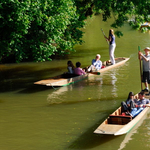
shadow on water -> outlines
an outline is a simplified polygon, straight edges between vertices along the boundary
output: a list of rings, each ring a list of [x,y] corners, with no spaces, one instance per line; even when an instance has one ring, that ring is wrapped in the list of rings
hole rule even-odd
[[[24,89],[19,91],[18,93],[30,93],[28,94],[33,93],[34,93],[42,91],[45,91],[51,89],[55,89],[53,87],[43,86],[34,85],[30,85],[28,86]]]
[[[46,76],[52,77],[50,76],[54,71],[58,70],[56,71],[62,70],[59,67],[57,68],[44,69],[40,70],[35,70],[35,67],[29,66],[18,66],[16,67],[6,67],[0,68],[0,91],[3,92],[14,91],[23,89],[25,89],[20,92],[24,93],[28,93],[37,92],[43,90],[51,89],[51,87],[39,86],[34,85],[34,82],[43,79],[45,79],[45,75]]]
[[[71,143],[71,145],[69,145],[68,149],[88,149],[96,147],[101,146],[101,149],[103,144],[104,145],[106,145],[103,148],[106,149],[111,147],[113,145],[110,145],[114,142],[115,144],[113,149],[118,149],[120,144],[124,138],[125,136],[126,135],[119,136],[105,135],[95,134],[93,133],[94,131],[105,118],[102,119],[98,121],[100,122],[98,122],[93,126],[86,131],[88,132],[83,133],[80,137]],[[119,143],[116,143],[117,142]]]
[[[110,148],[114,150],[120,150],[124,149],[127,145],[132,139],[132,136],[138,132],[138,128],[142,126],[143,122],[147,117],[149,114],[149,112],[126,134],[118,136],[105,135],[101,135],[95,134],[93,133],[96,128],[101,124],[106,117],[106,115],[93,126],[86,131],[88,132],[83,133],[80,137],[71,143],[68,148],[71,149],[88,149],[98,147],[102,150],[103,149],[110,149]]]

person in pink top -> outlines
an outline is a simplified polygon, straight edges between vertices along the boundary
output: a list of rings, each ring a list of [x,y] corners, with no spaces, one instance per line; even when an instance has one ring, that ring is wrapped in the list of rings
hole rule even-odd
[[[80,69],[81,63],[79,62],[76,63],[76,68],[74,69],[74,73],[77,75],[81,75],[86,74],[84,70],[83,71],[81,67]]]

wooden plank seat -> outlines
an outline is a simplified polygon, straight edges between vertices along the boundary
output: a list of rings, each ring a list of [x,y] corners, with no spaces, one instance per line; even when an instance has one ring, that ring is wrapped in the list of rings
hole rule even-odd
[[[109,115],[108,122],[108,124],[113,124],[124,125],[128,123],[132,120],[132,117],[130,116],[124,115],[126,116],[120,115]]]

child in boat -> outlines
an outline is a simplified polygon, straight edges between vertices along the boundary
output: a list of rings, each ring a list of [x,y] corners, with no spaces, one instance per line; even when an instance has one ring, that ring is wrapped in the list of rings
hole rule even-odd
[[[81,68],[80,69],[81,63],[79,62],[76,63],[76,68],[74,69],[74,73],[77,75],[82,75],[86,74],[84,70]]]
[[[88,69],[87,71],[90,72],[95,72],[101,69],[102,67],[102,63],[100,59],[101,58],[100,54],[97,54],[95,59],[92,60],[92,64]]]

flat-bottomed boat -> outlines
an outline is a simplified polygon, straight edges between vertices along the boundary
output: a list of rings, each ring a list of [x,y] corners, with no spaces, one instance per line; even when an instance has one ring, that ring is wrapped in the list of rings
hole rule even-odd
[[[131,116],[127,115],[122,115],[122,111],[120,106],[119,108],[107,117],[94,132],[94,133],[98,134],[113,135],[115,136],[125,134],[129,132],[142,118],[146,115],[149,110],[150,107],[145,107],[136,117],[132,118]],[[149,98],[149,97],[150,96],[146,97]]]
[[[78,76],[67,78],[63,77],[63,75],[59,75],[51,78],[42,80],[35,82],[34,83],[34,84],[39,85],[54,86],[54,87],[57,86],[65,86],[79,81],[91,76],[95,74],[99,75],[101,73],[116,67],[121,65],[125,63],[129,60],[129,58],[121,57],[117,58],[115,58],[116,64],[112,65],[108,65],[108,63],[106,63],[110,61],[107,61],[103,62],[103,66],[104,65],[106,66],[100,70],[96,72],[94,72],[88,73],[84,75]]]

